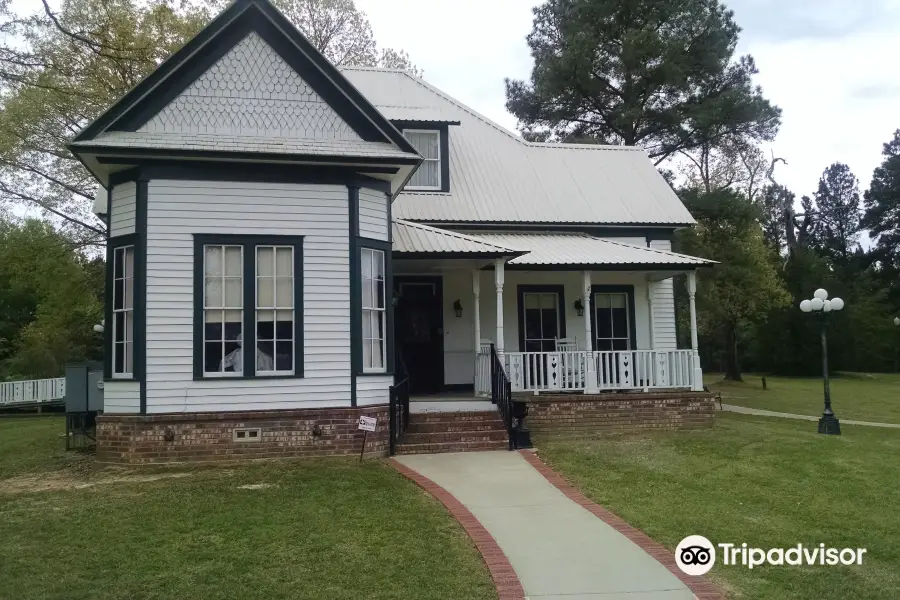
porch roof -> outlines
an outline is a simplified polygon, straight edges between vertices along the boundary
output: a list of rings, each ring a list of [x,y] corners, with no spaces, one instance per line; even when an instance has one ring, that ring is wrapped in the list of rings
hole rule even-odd
[[[401,258],[410,258],[432,256],[446,258],[453,255],[471,258],[499,258],[520,255],[527,251],[517,249],[510,245],[491,242],[481,238],[398,219],[392,221],[393,254]]]
[[[485,242],[524,249],[528,253],[508,261],[511,267],[528,267],[567,266],[616,268],[627,267],[636,267],[644,269],[689,269],[714,265],[715,261],[611,240],[598,238],[579,233],[478,233],[477,238]]]

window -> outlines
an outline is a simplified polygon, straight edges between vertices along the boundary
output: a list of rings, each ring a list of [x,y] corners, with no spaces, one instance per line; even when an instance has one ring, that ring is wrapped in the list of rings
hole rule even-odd
[[[362,324],[363,372],[386,372],[385,332],[386,328],[385,279],[385,252],[364,247],[361,251],[362,303]]]
[[[258,375],[293,374],[294,338],[294,283],[293,279],[294,265],[293,246],[256,246],[256,318],[257,336],[256,345],[257,364],[256,371]]]
[[[194,374],[196,378],[263,377],[281,376],[302,377],[302,256],[302,238],[271,236],[264,237],[195,235],[195,268],[198,290],[195,309],[195,347]]]
[[[408,129],[403,131],[405,137],[424,159],[413,175],[407,186],[407,189],[416,190],[442,190],[441,163],[441,130],[418,130]]]
[[[205,245],[204,250],[204,337],[203,341],[204,357],[204,372],[207,376],[220,375],[242,375],[244,366],[242,342],[243,316],[243,247],[239,245]]]
[[[595,350],[601,351],[616,350],[631,350],[631,317],[629,309],[629,295],[623,291],[614,293],[594,293],[595,329],[596,333]]]
[[[113,341],[112,358],[113,370],[112,374],[114,378],[128,378],[133,377],[134,356],[134,246],[122,246],[114,249],[113,256],[113,310],[112,337]]]
[[[556,340],[559,336],[560,325],[559,296],[555,293],[524,293],[523,297],[524,305],[523,318],[525,345],[524,352],[552,352],[556,350]]]

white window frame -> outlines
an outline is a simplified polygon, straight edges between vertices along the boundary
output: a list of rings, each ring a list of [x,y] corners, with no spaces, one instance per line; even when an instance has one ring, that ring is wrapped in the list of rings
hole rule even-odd
[[[362,361],[363,373],[387,373],[387,318],[386,287],[387,283],[386,272],[386,256],[384,251],[373,248],[364,247],[360,248],[361,308],[360,333],[363,347],[380,339],[381,367],[366,365],[366,352],[362,351]],[[368,307],[364,293],[366,278],[363,273],[362,262],[368,257],[371,262],[371,271],[373,275],[371,279],[373,294],[370,300],[374,298],[375,302],[368,302],[373,305]],[[364,326],[366,319],[371,319],[374,313],[380,319],[382,338],[374,337],[366,337]],[[375,275],[378,271],[376,267],[376,260],[380,255],[382,280],[381,291],[381,305],[379,309],[377,299],[378,287]],[[377,333],[373,326],[372,331],[373,336]],[[369,357],[374,358],[374,352]]]
[[[113,263],[112,268],[113,278],[112,301],[113,305],[112,332],[112,379],[134,379],[134,320],[135,316],[134,309],[135,289],[134,291],[135,245],[116,246],[113,250]],[[116,371],[118,347],[121,344],[125,352],[123,359],[123,371],[119,372]],[[120,282],[122,283],[122,308],[115,308],[115,299],[116,289]],[[118,314],[124,314],[125,329],[122,333],[123,338],[120,343],[117,339],[119,334],[118,319]],[[116,277],[116,268],[121,255],[122,278]],[[128,349],[129,342],[131,346],[131,356],[132,362],[131,369],[127,369]],[[128,255],[131,254],[132,268],[131,278],[127,274]],[[132,340],[128,336],[128,320],[130,316],[132,324]],[[130,306],[128,306],[128,291],[130,287],[132,292]]]
[[[244,245],[232,243],[211,243],[202,245],[203,257],[203,293],[202,316],[203,320],[202,359],[203,368],[202,373],[203,378],[242,378],[244,374],[244,364],[246,360],[246,347],[241,343],[241,356],[242,362],[240,371],[236,370],[232,372],[222,371],[206,371],[206,317],[207,311],[222,311],[222,340],[217,340],[222,342],[222,356],[220,363],[225,360],[225,313],[229,311],[240,311],[241,339],[245,338],[244,292],[246,280],[244,253]],[[240,276],[241,304],[240,308],[230,308],[226,306],[226,294],[225,289],[226,271],[225,250],[230,247],[236,247],[241,249],[240,270]],[[206,301],[207,289],[207,279],[212,278],[207,273],[207,248],[217,247],[222,249],[222,272],[220,276],[222,288],[222,308],[207,307]]]
[[[441,131],[437,129],[404,129],[402,132],[406,138],[406,133],[429,134],[437,135],[437,158],[432,159],[428,158],[424,158],[424,162],[437,162],[437,167],[438,180],[436,186],[423,186],[407,185],[405,189],[415,191],[442,191],[443,177],[441,165],[442,161]]]
[[[259,244],[254,246],[255,273],[254,292],[254,325],[257,329],[255,339],[254,358],[256,362],[255,377],[292,376],[296,373],[297,356],[296,347],[296,300],[294,276],[295,272],[296,251],[293,245],[275,244]],[[292,316],[291,322],[292,366],[291,370],[280,370],[274,369],[277,359],[277,345],[279,340],[277,336],[277,316],[278,312],[290,312]],[[259,341],[258,333],[259,315],[260,311],[271,311],[273,315],[273,340],[264,340],[273,342],[273,370],[269,371],[260,370],[259,355]],[[288,249],[291,253],[291,265],[290,274],[292,303],[290,308],[278,308],[277,289],[277,253],[278,249]],[[259,252],[260,248],[273,250],[273,301],[276,306],[270,307],[259,306],[259,283],[261,279],[259,265]]]

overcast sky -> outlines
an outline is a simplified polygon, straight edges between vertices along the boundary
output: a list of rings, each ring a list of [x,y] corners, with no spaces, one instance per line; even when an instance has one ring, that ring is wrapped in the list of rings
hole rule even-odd
[[[726,4],[734,10],[737,23],[743,28],[738,52],[753,54],[760,71],[756,80],[768,98],[783,109],[783,126],[772,148],[777,156],[784,156],[789,164],[776,169],[776,179],[799,195],[812,193],[823,170],[835,161],[848,163],[865,190],[880,159],[881,147],[900,126],[900,0],[730,0]],[[428,81],[506,128],[515,129],[516,121],[505,109],[503,77],[528,78],[532,61],[524,38],[531,29],[533,0],[432,0],[424,5],[420,0],[356,0],[357,6],[368,14],[380,45],[405,49]]]

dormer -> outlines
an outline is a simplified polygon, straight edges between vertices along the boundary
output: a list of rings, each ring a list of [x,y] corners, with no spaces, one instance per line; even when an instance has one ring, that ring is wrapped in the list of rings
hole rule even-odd
[[[435,121],[391,120],[396,128],[400,130],[406,139],[424,159],[405,186],[403,191],[414,192],[441,192],[445,193],[450,191],[449,146],[449,125],[459,125],[459,122]]]

